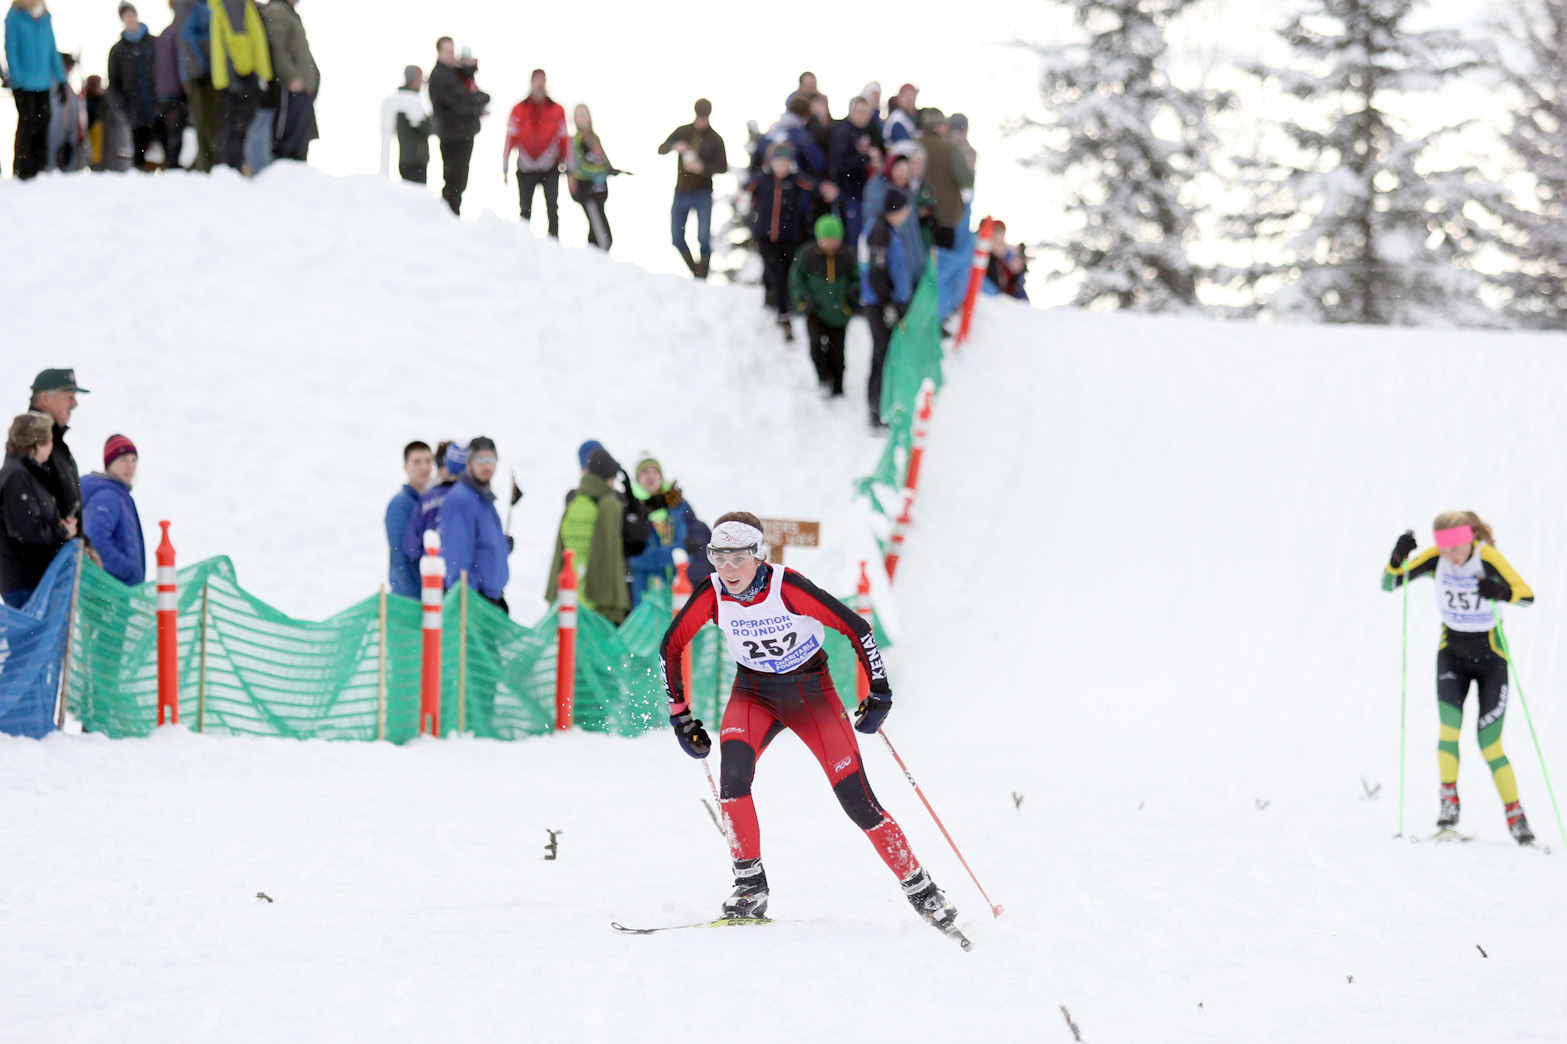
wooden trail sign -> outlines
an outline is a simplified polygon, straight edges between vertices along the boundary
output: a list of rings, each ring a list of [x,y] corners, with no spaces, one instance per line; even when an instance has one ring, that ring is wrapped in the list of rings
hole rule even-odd
[[[789,547],[818,547],[820,543],[820,523],[813,521],[785,520],[780,519],[761,519],[763,532],[770,549],[769,561],[775,564],[782,564],[784,560],[784,548]]]

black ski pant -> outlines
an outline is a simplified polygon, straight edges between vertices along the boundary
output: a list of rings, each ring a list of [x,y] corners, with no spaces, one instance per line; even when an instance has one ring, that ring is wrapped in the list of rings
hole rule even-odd
[[[864,306],[863,312],[869,324],[872,342],[872,350],[870,372],[867,384],[867,398],[870,417],[876,422],[881,422],[881,408],[884,370],[894,326],[886,324],[884,312],[887,306],[878,304]],[[903,309],[895,305],[900,315]]]
[[[243,170],[245,163],[245,141],[259,104],[261,90],[254,75],[234,79],[227,88],[219,92],[219,112],[217,138],[214,147],[214,164],[226,165],[236,170]]]
[[[820,385],[828,389],[834,397],[842,396],[844,392],[845,345],[846,327],[835,327],[823,321],[815,313],[808,313],[806,319],[810,354]]]
[[[756,243],[763,262],[763,281],[766,306],[776,311],[781,318],[787,318],[791,313],[788,288],[789,272],[798,244],[791,242],[776,242],[760,237]]]
[[[312,96],[304,92],[283,91],[281,95],[274,131],[273,147],[275,158],[307,162],[310,143],[319,136]]]
[[[425,184],[427,180],[427,164],[410,164],[400,163],[398,170],[402,180],[421,184]]]
[[[558,192],[560,175],[558,169],[552,168],[546,171],[527,172],[518,170],[517,175],[521,219],[525,224],[531,221],[533,200],[536,189],[542,186],[546,210],[548,235],[553,238],[559,238],[558,215]]]
[[[184,139],[184,133],[188,120],[188,109],[186,99],[182,97],[161,99],[159,106],[162,134],[161,139],[165,153],[165,169],[179,169]]]
[[[579,188],[573,195],[575,200],[583,209],[589,225],[588,244],[606,251],[610,249],[613,238],[605,210],[608,192],[607,185],[592,187],[579,182]]]
[[[452,139],[442,138],[440,142],[444,181],[442,196],[454,214],[460,214],[461,201],[467,185],[474,138]]]
[[[18,116],[14,146],[14,177],[23,181],[34,177],[46,166],[47,161],[50,114],[50,96],[48,91],[30,91],[14,90],[13,94]]]

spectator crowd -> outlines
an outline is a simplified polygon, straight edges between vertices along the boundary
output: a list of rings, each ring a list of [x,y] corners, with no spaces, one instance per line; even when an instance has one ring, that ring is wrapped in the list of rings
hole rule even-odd
[[[580,603],[619,625],[652,588],[671,586],[677,566],[687,565],[694,584],[710,571],[704,552],[711,533],[655,456],[643,454],[628,473],[596,439],[579,446],[577,458],[581,474],[577,486],[566,492],[544,598],[554,601],[567,550],[572,551]],[[503,610],[509,611],[503,593],[510,576],[509,557],[514,548],[510,510],[524,495],[512,476],[506,520],[503,524],[493,482],[499,460],[495,442],[481,435],[465,443],[455,440],[440,441],[433,451],[428,443],[414,440],[403,447],[404,484],[388,503],[384,519],[389,558],[388,582],[391,592],[415,599],[421,595],[420,560],[426,556],[425,533],[438,533],[446,590],[462,583]]]
[[[0,601],[18,609],[27,601],[61,548],[74,538],[82,538],[88,555],[111,575],[129,586],[144,582],[146,554],[139,516],[131,494],[140,457],[133,441],[120,433],[109,436],[102,450],[103,470],[82,477],[75,455],[65,439],[80,395],[88,392],[77,384],[74,370],[66,367],[42,370],[33,381],[27,410],[13,417],[7,430],[4,465],[0,467]]]

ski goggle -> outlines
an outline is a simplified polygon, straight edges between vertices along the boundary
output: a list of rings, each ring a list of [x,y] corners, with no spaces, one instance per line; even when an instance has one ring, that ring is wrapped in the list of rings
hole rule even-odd
[[[709,545],[706,556],[715,567],[737,567],[745,565],[747,561],[757,557],[757,546],[753,544],[742,548],[734,549],[716,549]]]

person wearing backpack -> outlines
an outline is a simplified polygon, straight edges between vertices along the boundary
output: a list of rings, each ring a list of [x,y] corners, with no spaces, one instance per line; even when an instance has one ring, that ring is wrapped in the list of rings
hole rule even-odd
[[[627,579],[628,565],[623,535],[626,507],[612,483],[621,470],[615,459],[600,446],[589,453],[579,485],[569,496],[562,516],[545,593],[546,601],[555,601],[566,549],[574,552],[574,570],[577,576],[579,605],[597,612],[618,626],[631,610],[630,588]]]
[[[241,171],[245,166],[245,142],[266,86],[274,78],[266,31],[260,13],[253,0],[207,0],[210,17],[210,53],[212,86],[219,94],[219,122],[214,162]]]

